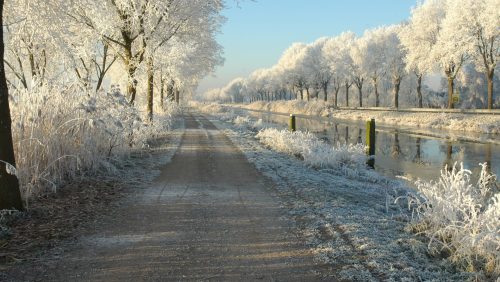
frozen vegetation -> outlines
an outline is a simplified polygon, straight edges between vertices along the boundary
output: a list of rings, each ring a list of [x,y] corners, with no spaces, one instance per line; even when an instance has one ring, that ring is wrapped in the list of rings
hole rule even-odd
[[[312,115],[348,120],[361,120],[365,121],[373,118],[379,123],[394,126],[441,129],[466,132],[469,132],[500,134],[500,115],[476,115],[456,113],[431,113],[427,112],[419,113],[408,112],[382,111],[358,110],[341,110],[332,108],[330,104],[319,101],[313,101],[309,102],[301,101],[285,101],[263,102],[262,101],[249,104],[240,104],[239,107],[249,109],[285,113]]]
[[[291,132],[288,130],[280,130],[272,128],[267,128],[261,130],[256,136],[263,144],[268,146],[274,150],[296,156],[302,159],[304,163],[314,168],[325,168],[340,171],[349,176],[355,175],[364,170],[367,159],[365,152],[365,146],[362,144],[351,145],[353,144],[339,144],[332,146],[319,139],[312,133],[299,131]]]
[[[410,198],[409,204],[416,214],[410,229],[423,234],[430,238],[428,246],[430,252],[436,254],[444,254],[463,268],[469,271],[484,270],[488,273],[500,274],[500,191],[496,185],[496,177],[488,172],[486,164],[481,164],[482,168],[477,184],[471,181],[471,171],[455,165],[449,170],[443,170],[439,181],[417,181],[419,195]]]
[[[235,115],[230,109],[215,104],[199,105],[199,110],[215,115],[219,119],[233,124],[218,123],[227,128],[226,133],[241,147],[248,158],[263,173],[277,183],[281,194],[293,198],[285,206],[292,206],[290,213],[296,219],[308,223],[298,223],[308,235],[318,257],[340,265],[346,279],[372,280],[374,276],[395,280],[493,280],[499,275],[500,225],[500,192],[496,186],[495,176],[489,174],[484,164],[478,183],[471,183],[471,171],[456,166],[443,171],[439,180],[429,182],[417,181],[417,192],[401,182],[387,178],[366,167],[363,146],[329,145],[306,132],[292,133],[269,124],[263,126],[262,121]],[[351,261],[353,257],[360,256],[364,258],[352,261],[350,266],[344,265],[347,256]],[[453,269],[447,262],[452,263],[459,271]],[[346,245],[351,245],[352,250],[346,250]],[[425,240],[417,235],[425,235]]]
[[[143,120],[143,114],[134,107],[130,107],[123,94],[116,88],[110,92],[88,93],[82,92],[76,87],[61,88],[42,86],[29,91],[17,91],[12,94],[13,134],[17,165],[17,175],[20,181],[23,196],[27,202],[32,195],[48,190],[54,191],[62,184],[79,178],[105,174],[110,175],[117,174],[132,151],[148,147],[152,139],[167,132],[180,108],[172,103],[166,104],[163,109],[157,109],[158,115],[152,123]]]

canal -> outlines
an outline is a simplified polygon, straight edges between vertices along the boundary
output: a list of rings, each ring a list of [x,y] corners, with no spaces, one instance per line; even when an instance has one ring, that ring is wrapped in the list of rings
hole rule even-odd
[[[464,168],[471,170],[474,175],[478,175],[480,171],[479,163],[487,163],[492,173],[500,176],[500,136],[492,134],[478,134],[458,132],[451,132],[429,129],[399,128],[377,125],[376,134],[376,146],[375,169],[386,176],[402,178],[412,182],[418,179],[429,180],[438,180],[441,171],[446,166],[450,167],[456,162],[464,164]],[[351,121],[328,118],[297,115],[297,130],[308,131],[315,134],[320,138],[332,144],[341,143],[365,143],[365,121]],[[288,123],[289,115],[269,112],[237,109],[235,113],[241,115],[246,115],[256,119],[261,119],[265,122],[283,125]]]

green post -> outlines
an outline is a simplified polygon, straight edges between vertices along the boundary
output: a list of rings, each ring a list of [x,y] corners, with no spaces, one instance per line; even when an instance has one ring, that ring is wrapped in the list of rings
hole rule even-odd
[[[366,144],[368,148],[367,149],[367,155],[370,157],[368,161],[368,165],[373,168],[375,160],[374,161],[375,151],[375,119],[371,119],[371,120],[366,122]]]
[[[289,127],[290,131],[295,132],[296,130],[296,120],[294,115],[292,114],[290,114]]]

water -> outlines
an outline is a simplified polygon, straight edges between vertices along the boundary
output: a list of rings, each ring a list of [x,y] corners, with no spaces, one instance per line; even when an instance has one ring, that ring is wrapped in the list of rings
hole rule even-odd
[[[440,172],[446,165],[450,167],[456,162],[463,162],[465,168],[471,170],[476,176],[480,171],[479,163],[487,162],[492,173],[500,177],[500,136],[485,134],[468,134],[462,138],[455,133],[429,129],[429,130],[401,128],[397,128],[377,125],[376,136],[376,146],[375,169],[385,175],[392,177],[402,177],[412,182],[417,179],[430,180],[438,180]],[[296,120],[298,130],[309,131],[328,142],[333,144],[339,143],[365,143],[366,132],[364,122],[344,121],[327,118],[303,116],[299,115]],[[288,115],[267,112],[242,110],[240,114],[245,114],[257,119],[261,119],[266,122],[287,125],[289,119]],[[470,141],[472,135],[478,141]]]

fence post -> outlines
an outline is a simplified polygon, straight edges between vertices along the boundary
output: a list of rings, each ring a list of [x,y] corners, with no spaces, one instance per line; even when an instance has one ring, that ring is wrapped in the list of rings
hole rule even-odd
[[[371,120],[366,122],[366,144],[368,148],[367,149],[367,154],[369,158],[367,162],[368,165],[373,168],[374,167],[375,159],[374,160],[375,152],[375,119],[371,119]]]
[[[295,132],[296,130],[296,122],[295,115],[291,114],[290,113],[289,126],[290,131]]]

